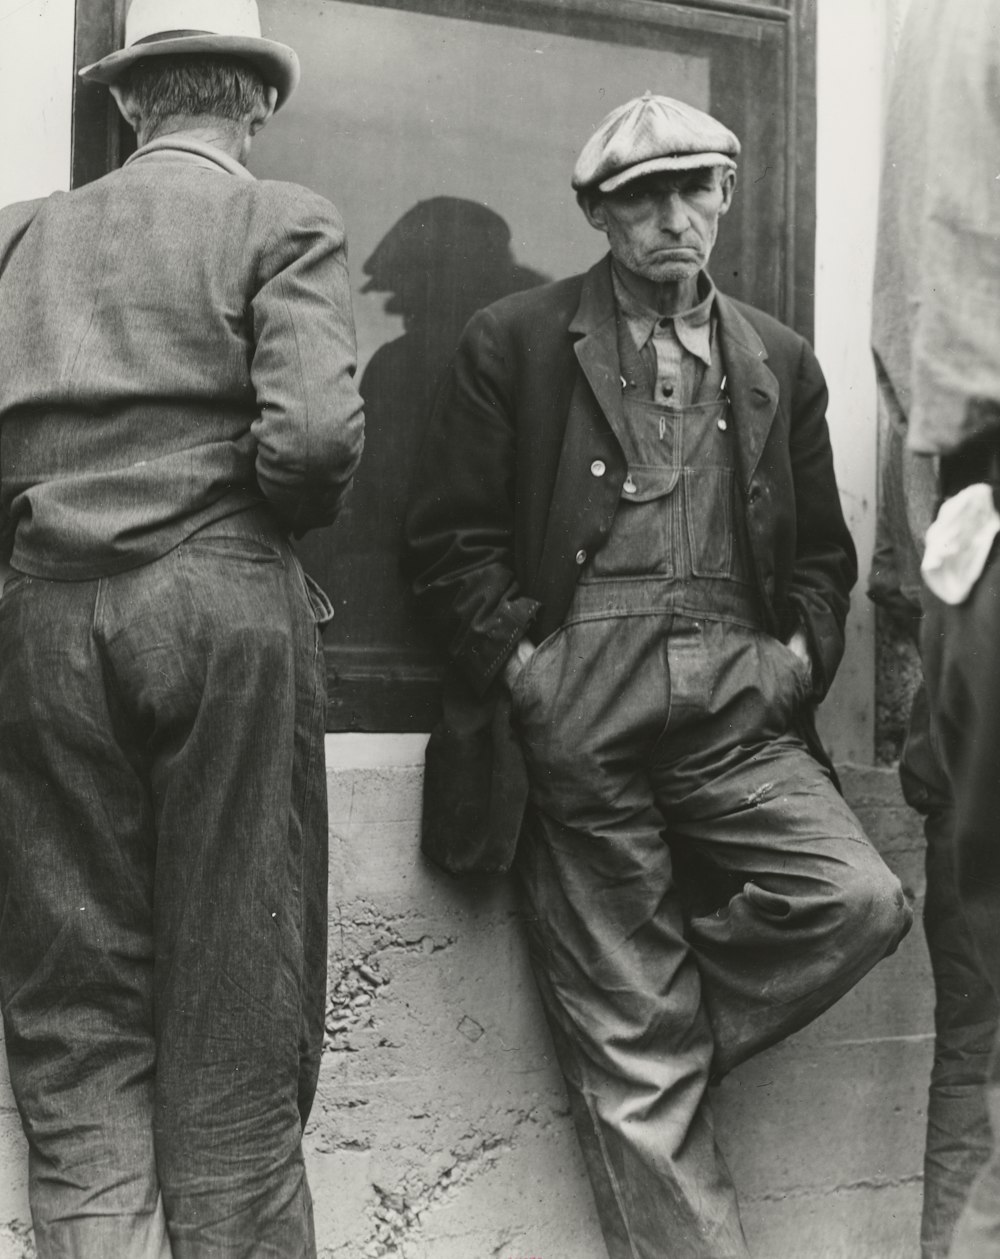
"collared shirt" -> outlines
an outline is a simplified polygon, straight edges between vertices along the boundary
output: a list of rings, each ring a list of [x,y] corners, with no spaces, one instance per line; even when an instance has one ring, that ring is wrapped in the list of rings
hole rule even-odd
[[[647,378],[647,382],[627,382],[626,387],[636,388],[671,407],[687,406],[696,396],[707,368],[711,366],[715,321],[713,315],[716,290],[711,278],[703,271],[697,278],[699,301],[689,309],[672,316],[664,316],[643,303],[627,286],[613,264],[612,275],[615,297],[621,319],[638,353]]]
[[[210,170],[235,176],[240,179],[253,181],[254,177],[243,164],[216,147],[189,137],[167,135],[153,140],[135,151],[124,163],[125,167],[142,162],[182,161],[197,165]]]

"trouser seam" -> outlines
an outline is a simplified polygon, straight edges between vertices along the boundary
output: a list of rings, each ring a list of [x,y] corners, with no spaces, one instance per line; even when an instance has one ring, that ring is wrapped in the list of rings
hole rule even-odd
[[[588,1112],[591,1118],[598,1144],[626,1236],[632,1259],[640,1259],[631,1230],[629,1215],[626,1210],[619,1180],[610,1160],[599,1117],[592,1102],[593,1094],[588,1086],[583,1092]],[[586,1066],[580,1061],[581,1075],[586,1077]],[[573,1049],[575,1054],[576,1048],[574,1044]]]

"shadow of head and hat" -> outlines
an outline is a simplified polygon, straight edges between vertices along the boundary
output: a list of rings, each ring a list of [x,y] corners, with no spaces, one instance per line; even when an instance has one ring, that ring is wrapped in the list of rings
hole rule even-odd
[[[402,318],[403,335],[378,347],[361,377],[360,391],[364,399],[368,434],[364,463],[358,475],[358,487],[370,486],[370,494],[403,499],[408,470],[412,467],[440,378],[452,359],[463,328],[475,311],[506,295],[543,283],[549,278],[517,262],[512,251],[510,227],[500,215],[482,203],[443,195],[417,203],[392,226],[362,266],[366,277],[360,292],[384,294],[384,311]],[[392,514],[391,528],[401,519],[401,508]],[[354,497],[358,510],[365,510],[360,493]]]
[[[366,278],[360,292],[386,292],[385,311],[403,317],[405,333],[427,341],[441,340],[449,354],[466,322],[476,310],[501,297],[543,283],[548,277],[517,263],[511,248],[511,231],[505,220],[488,206],[468,200],[443,196],[416,203],[386,234],[363,265]]]
[[[465,323],[477,310],[506,295],[544,283],[548,277],[518,263],[512,253],[510,228],[502,217],[484,204],[460,198],[441,196],[418,202],[395,223],[362,266],[366,277],[361,293],[385,293],[384,312],[402,317],[404,335],[378,348],[360,381],[369,417],[376,428],[384,418],[394,429],[397,423],[422,427],[441,373],[450,361]]]
[[[335,541],[321,534],[303,541],[314,570],[329,572],[332,585],[343,592],[364,590],[364,598],[351,598],[338,612],[330,639],[357,645],[377,642],[398,645],[402,656],[419,638],[398,566],[399,539],[410,477],[440,378],[451,361],[464,326],[477,310],[506,295],[544,283],[548,277],[517,262],[512,249],[511,230],[503,217],[484,204],[461,198],[441,196],[418,202],[393,225],[363,264],[365,279],[359,292],[383,294],[384,312],[402,317],[403,334],[377,348],[359,380],[366,413],[366,451],[336,530]]]

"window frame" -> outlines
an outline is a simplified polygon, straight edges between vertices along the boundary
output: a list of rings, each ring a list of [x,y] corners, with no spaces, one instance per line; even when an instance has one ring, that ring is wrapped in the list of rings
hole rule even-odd
[[[775,24],[785,29],[785,66],[788,88],[784,117],[786,170],[792,173],[786,182],[783,252],[786,261],[783,319],[808,338],[812,338],[814,315],[816,120],[816,0],[632,0],[353,0],[365,5],[608,40],[607,21],[612,18],[622,29],[621,43],[631,42],[624,33],[640,24],[748,38],[747,23]],[[73,97],[71,187],[76,187],[110,172],[128,155],[131,135],[104,89],[75,77]],[[90,64],[121,44],[127,0],[76,0],[75,67]]]
[[[776,315],[811,341],[814,323],[816,172],[816,0],[351,0],[371,7],[509,26],[633,46],[668,47],[669,32],[676,32],[683,47],[719,51],[719,41],[781,42],[782,79],[773,99],[754,111],[749,72],[744,67],[741,84],[724,83],[723,90],[747,102],[746,129],[763,137],[769,128],[780,128],[784,183],[782,223],[762,222],[753,215],[751,189],[746,190],[735,230],[762,242],[761,255],[776,258],[780,272],[773,304]],[[349,730],[418,731],[429,729],[438,710],[439,670],[420,660],[407,660],[397,646],[375,643],[363,650],[326,643],[330,729]],[[75,78],[73,97],[71,183],[74,188],[116,169],[133,148],[133,138],[105,89]],[[98,60],[121,44],[127,0],[76,0],[75,67]]]

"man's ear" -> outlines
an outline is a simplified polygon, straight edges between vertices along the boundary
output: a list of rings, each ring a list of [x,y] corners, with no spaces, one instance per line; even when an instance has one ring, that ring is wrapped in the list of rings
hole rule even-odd
[[[719,212],[720,216],[725,214],[731,206],[736,185],[736,171],[730,168],[726,168],[723,173],[720,182],[720,186],[723,193],[723,200]]]
[[[119,84],[110,84],[109,88],[118,108],[126,122],[136,131],[138,131],[140,122],[140,116],[131,92],[128,88]]]
[[[265,90],[265,101],[254,113],[250,120],[250,134],[255,135],[263,128],[273,115],[276,109],[278,93],[277,88],[269,85]]]
[[[592,191],[584,190],[577,193],[577,200],[580,207],[591,226],[602,232],[607,233],[607,217],[601,194]]]

